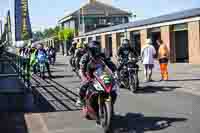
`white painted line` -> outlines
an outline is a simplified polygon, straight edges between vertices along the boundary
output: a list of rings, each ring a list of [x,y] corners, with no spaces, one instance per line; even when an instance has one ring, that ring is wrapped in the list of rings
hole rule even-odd
[[[44,121],[44,120],[40,114],[25,114],[24,118],[25,117],[26,124],[29,132],[31,131],[31,133],[49,133],[49,131]],[[38,131],[35,131],[36,130]]]

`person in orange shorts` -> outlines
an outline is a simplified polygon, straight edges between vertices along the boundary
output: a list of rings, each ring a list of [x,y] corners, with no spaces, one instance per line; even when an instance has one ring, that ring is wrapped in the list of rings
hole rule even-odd
[[[169,52],[168,47],[164,44],[162,40],[157,40],[157,44],[159,45],[158,54],[158,58],[160,66],[161,76],[161,81],[163,80],[167,81],[165,80],[168,80],[169,76],[168,78],[168,66],[169,56]]]

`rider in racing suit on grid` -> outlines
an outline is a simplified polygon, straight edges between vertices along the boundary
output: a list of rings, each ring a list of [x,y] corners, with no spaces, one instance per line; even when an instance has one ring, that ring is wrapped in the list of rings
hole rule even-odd
[[[88,50],[86,54],[85,53],[81,59],[80,64],[80,75],[82,80],[82,84],[80,88],[80,93],[79,91],[80,98],[77,102],[77,106],[78,105],[82,104],[85,105],[84,100],[84,99],[86,95],[87,89],[90,84],[91,83],[89,79],[93,79],[94,78],[93,73],[95,71],[96,67],[96,65],[102,61],[110,68],[112,72],[115,72],[117,69],[114,63],[110,60],[106,58],[104,54],[101,53],[101,47],[99,42],[97,41],[91,41],[88,46]]]
[[[49,63],[47,59],[48,59],[48,56],[46,51],[43,46],[43,44],[40,44],[38,50],[36,52],[36,56],[37,60],[39,60],[39,56],[42,56],[40,54],[44,55],[45,60],[46,59],[45,63],[49,76],[50,79],[52,77],[50,69],[50,67]]]
[[[119,74],[121,70],[125,64],[126,63],[128,62],[129,58],[129,56],[130,54],[136,58],[138,57],[138,54],[137,54],[135,49],[131,47],[128,39],[124,39],[122,43],[122,45],[118,50],[117,52],[118,60],[120,60],[120,62],[117,72],[118,70],[118,76],[121,81],[120,76]]]
[[[85,44],[81,42],[82,43],[79,43],[77,44],[74,56],[77,60],[75,60],[75,67],[78,67],[75,69],[79,69],[80,68],[80,64],[79,63],[81,59],[82,56],[87,52]]]
[[[73,66],[74,64],[74,60],[75,54],[77,43],[78,42],[74,41],[73,40],[72,45],[69,50],[70,56],[71,54],[70,61],[70,65]],[[74,72],[74,67],[73,70]]]

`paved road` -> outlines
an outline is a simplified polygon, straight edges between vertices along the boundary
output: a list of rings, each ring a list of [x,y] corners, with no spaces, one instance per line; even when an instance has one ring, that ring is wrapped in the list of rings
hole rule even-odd
[[[113,133],[180,133],[200,133],[200,98],[199,94],[200,76],[200,67],[196,66],[176,64],[170,66],[170,71],[171,81],[165,82],[158,82],[159,78],[158,68],[155,68],[154,78],[156,82],[148,83],[141,83],[140,91],[136,94],[132,94],[127,90],[121,89],[116,105],[116,115],[113,124]],[[56,64],[52,69],[54,77],[56,78],[43,80],[35,76],[32,81],[34,93],[38,96],[34,98],[37,106],[33,113],[25,113],[24,115],[25,125],[29,133],[98,133],[102,133],[102,130],[96,127],[94,122],[83,119],[78,108],[74,105],[77,98],[77,93],[80,81],[74,74],[70,72],[70,68],[67,64],[67,59],[63,57],[59,56]]]

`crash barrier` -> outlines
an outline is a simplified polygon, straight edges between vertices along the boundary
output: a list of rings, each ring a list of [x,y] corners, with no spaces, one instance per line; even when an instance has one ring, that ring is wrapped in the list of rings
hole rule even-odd
[[[22,80],[29,89],[30,86],[31,71],[30,69],[30,58],[26,57],[28,58],[23,57],[13,53],[6,52],[5,54],[7,59],[8,60],[12,61],[10,62],[13,67],[21,80]]]

